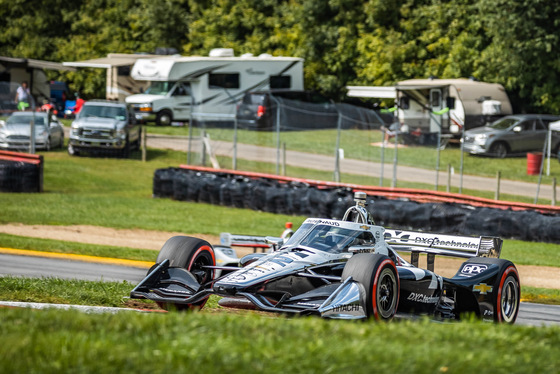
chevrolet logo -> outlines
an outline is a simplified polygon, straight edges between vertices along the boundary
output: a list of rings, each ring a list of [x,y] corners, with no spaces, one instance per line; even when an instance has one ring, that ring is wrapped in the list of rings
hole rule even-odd
[[[488,285],[484,283],[483,283],[473,286],[473,291],[477,291],[481,293],[480,294],[484,295],[488,293],[488,292],[492,292],[493,287]]]
[[[364,230],[367,230],[371,227],[364,225],[359,227]]]

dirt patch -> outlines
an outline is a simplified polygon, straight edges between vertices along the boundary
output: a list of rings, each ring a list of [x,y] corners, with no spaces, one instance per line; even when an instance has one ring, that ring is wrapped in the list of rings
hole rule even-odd
[[[196,237],[206,240],[213,245],[219,243],[219,236],[186,233],[133,229],[118,229],[95,226],[82,225],[66,226],[32,225],[13,224],[0,225],[0,233],[31,237],[104,245],[135,248],[151,250],[159,250],[170,237],[177,235],[187,235]],[[517,265],[522,285],[529,286],[556,289],[560,289],[560,269],[555,267]],[[456,273],[463,260],[439,257],[435,261],[435,272],[446,277],[451,277]],[[239,257],[252,252],[253,249],[236,248]],[[425,267],[421,259],[419,266]]]

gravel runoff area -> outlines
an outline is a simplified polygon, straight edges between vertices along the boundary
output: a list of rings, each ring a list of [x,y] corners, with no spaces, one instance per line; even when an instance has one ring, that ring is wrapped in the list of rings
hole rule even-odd
[[[210,235],[204,235],[193,233],[187,233],[156,231],[136,229],[118,229],[95,226],[79,225],[67,226],[34,225],[12,224],[0,225],[0,233],[30,237],[112,246],[126,247],[150,250],[159,250],[168,238],[177,235],[188,235],[204,239],[213,244],[219,243],[219,237]],[[522,285],[545,288],[560,289],[560,272],[558,267],[517,265]],[[453,276],[463,260],[459,259],[438,257],[435,263],[435,269],[438,274],[447,277]],[[252,249],[236,248],[239,257],[254,251]],[[422,261],[419,266],[423,266]]]

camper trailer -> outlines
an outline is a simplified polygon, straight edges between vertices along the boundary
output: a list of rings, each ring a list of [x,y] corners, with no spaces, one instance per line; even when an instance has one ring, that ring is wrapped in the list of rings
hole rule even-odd
[[[399,122],[407,125],[409,129],[418,129],[426,133],[435,133],[440,131],[460,136],[462,130],[482,126],[486,123],[503,116],[512,114],[511,104],[503,86],[499,84],[480,82],[470,79],[415,79],[402,81],[391,87],[348,87],[348,96],[356,96],[378,98],[394,98],[397,103],[397,116]]]
[[[232,49],[218,49],[212,50],[209,57],[193,56],[184,57],[174,56],[154,58],[138,59],[132,69],[131,75],[135,80],[149,82],[149,86],[143,94],[131,95],[125,101],[133,106],[138,120],[145,122],[154,122],[158,125],[169,125],[174,121],[203,121],[207,123],[230,123],[234,121],[236,106],[245,93],[254,90],[282,89],[303,90],[303,59],[292,57],[275,57],[268,55],[261,55],[257,57],[250,55],[235,57]]]
[[[133,54],[116,53],[110,53],[105,57],[87,60],[68,62],[63,62],[63,65],[76,68],[95,68],[106,69],[106,100],[113,100],[124,101],[127,96],[143,92],[147,86],[147,82],[143,81],[137,81],[130,76],[131,69],[136,61],[141,58],[154,58],[161,57],[161,55]]]
[[[28,82],[31,93],[37,105],[42,105],[43,101],[51,99],[50,83],[47,77],[45,70],[69,71],[73,71],[74,69],[66,67],[59,63],[48,61],[0,56],[0,112],[7,112],[16,110],[15,96],[17,87],[24,81]]]

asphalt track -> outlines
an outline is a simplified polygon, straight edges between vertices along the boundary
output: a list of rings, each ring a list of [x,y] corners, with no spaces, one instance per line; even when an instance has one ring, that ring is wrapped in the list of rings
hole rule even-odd
[[[45,252],[16,250],[5,248],[0,248],[0,276],[49,277],[95,281],[128,281],[135,284],[142,280],[151,264],[147,262],[73,255],[57,254]],[[560,306],[528,303],[521,303],[519,313],[516,324],[535,326],[560,326]],[[119,312],[118,308],[101,308],[89,307],[59,306],[37,303],[13,303],[0,301],[0,306],[43,308],[52,307],[83,310],[87,312]]]

